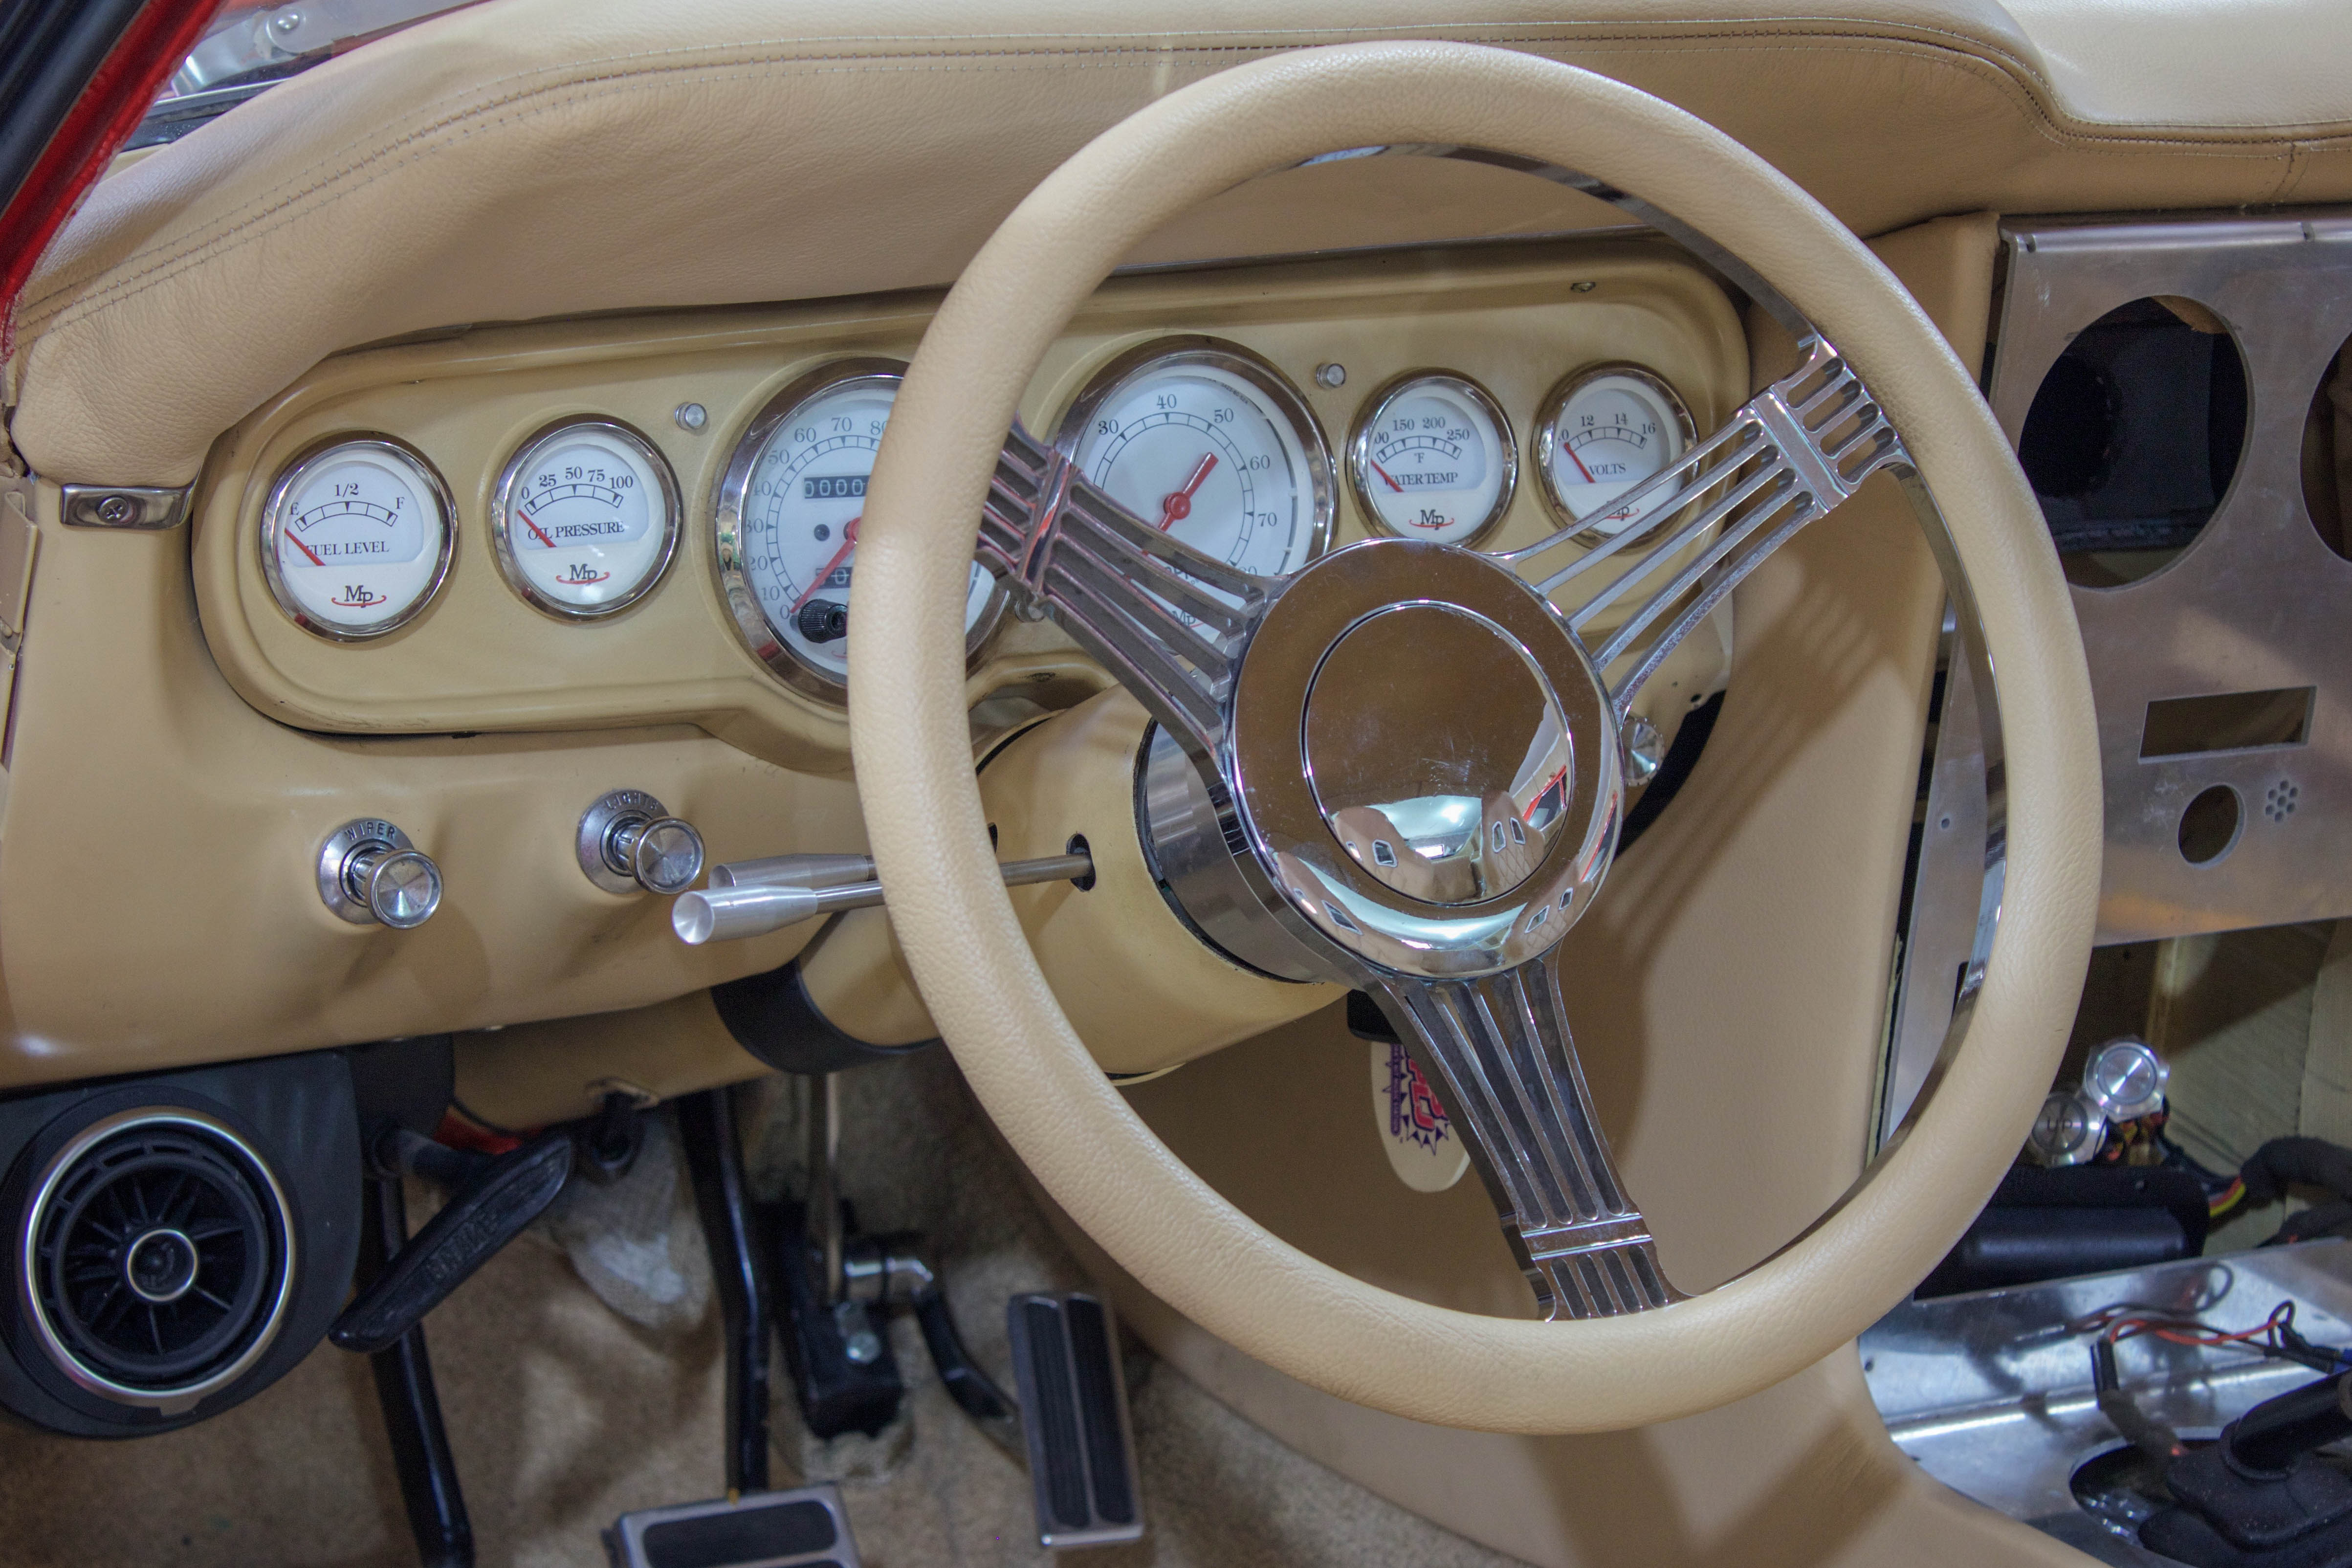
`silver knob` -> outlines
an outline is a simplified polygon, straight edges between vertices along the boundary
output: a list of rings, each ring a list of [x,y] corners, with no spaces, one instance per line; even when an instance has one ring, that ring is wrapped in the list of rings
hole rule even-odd
[[[358,819],[340,826],[322,845],[317,869],[318,887],[323,902],[341,918],[354,924],[376,923],[399,931],[422,925],[436,910],[443,895],[443,880],[436,862],[415,848],[403,830],[383,819]]]
[[[582,816],[575,847],[582,870],[596,886],[617,894],[645,890],[667,896],[683,892],[701,875],[706,853],[699,833],[688,823],[669,815],[658,798],[639,790],[616,790],[601,797]]]

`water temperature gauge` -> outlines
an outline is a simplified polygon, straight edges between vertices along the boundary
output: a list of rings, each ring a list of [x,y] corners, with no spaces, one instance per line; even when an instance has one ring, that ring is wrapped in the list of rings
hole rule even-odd
[[[333,641],[355,641],[383,636],[408,623],[429,603],[447,574],[454,542],[454,510],[447,488],[421,453],[386,436],[332,439],[299,458],[278,479],[266,507],[259,541],[265,579],[278,605],[298,626]]]
[[[500,570],[515,591],[536,608],[561,619],[595,619],[615,615],[639,600],[659,582],[675,551],[680,510],[674,477],[661,454],[638,432],[611,420],[574,420],[549,426],[527,442],[506,467],[494,495],[490,529]]]
[[[1546,397],[1538,413],[1536,453],[1547,502],[1563,523],[1601,538],[1612,537],[1653,520],[1654,503],[1619,506],[1619,500],[1681,458],[1696,438],[1693,419],[1679,395],[1661,378],[1640,366],[1620,363],[1592,367],[1567,377]]]
[[[1369,398],[1349,447],[1349,473],[1357,501],[1373,524],[1398,536],[1460,545],[1475,544],[1502,521],[1517,485],[1517,454],[1507,419],[1493,397],[1475,382],[1449,372],[1409,372]]]

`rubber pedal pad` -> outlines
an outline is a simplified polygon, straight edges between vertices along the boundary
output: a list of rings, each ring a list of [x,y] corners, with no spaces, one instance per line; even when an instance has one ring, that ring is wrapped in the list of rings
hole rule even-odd
[[[1141,1538],[1146,1529],[1136,1467],[1134,1441],[1115,1324],[1108,1304],[1089,1292],[1024,1294],[1010,1300],[1007,1315],[1041,1545],[1055,1548],[1131,1542]]]
[[[788,1490],[751,1493],[735,1498],[649,1509],[623,1515],[603,1536],[612,1568],[861,1568],[860,1559],[835,1486],[828,1483]]]

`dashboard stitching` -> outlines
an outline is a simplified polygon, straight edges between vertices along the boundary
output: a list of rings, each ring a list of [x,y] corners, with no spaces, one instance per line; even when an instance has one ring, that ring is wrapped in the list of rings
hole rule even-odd
[[[1241,58],[1281,52],[1276,46],[1252,44],[1154,48],[1019,50],[904,57],[851,55],[729,59],[582,76],[522,89],[444,115],[236,222],[152,258],[47,318],[40,308],[72,286],[65,282],[29,303],[26,337],[64,327],[152,287],[281,214],[369,164],[396,160],[344,189],[354,192],[415,160],[394,155],[446,132],[466,136],[600,97],[651,88],[684,71],[719,80],[740,74],[802,76],[866,72],[1131,68],[1163,65],[1171,55]],[[1834,37],[1827,41],[1839,54],[1908,56],[1986,80],[2024,109],[2036,132],[2063,147],[2080,142],[2127,151],[2177,151],[2188,145],[2212,156],[2293,162],[2293,152],[2219,138],[2119,137],[2073,132],[2061,125],[2014,76],[1975,56],[1893,38],[1875,44]],[[1804,34],[1728,34],[1591,39],[1530,35],[1485,40],[1546,53],[1586,43],[1584,52],[1651,55],[1696,52],[1689,46],[1736,39],[1739,49],[1757,49],[1760,38],[1774,38],[1770,52],[1819,49],[1821,45]],[[562,94],[551,101],[502,115],[495,113],[547,94]]]

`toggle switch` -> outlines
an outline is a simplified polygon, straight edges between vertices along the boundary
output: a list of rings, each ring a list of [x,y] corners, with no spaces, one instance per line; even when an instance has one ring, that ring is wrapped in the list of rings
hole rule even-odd
[[[417,849],[399,827],[383,819],[356,819],[337,829],[322,845],[317,868],[318,889],[327,907],[343,920],[357,924],[377,923],[398,931],[421,926],[438,909],[444,884],[436,862]]]
[[[604,890],[625,894],[642,890],[672,896],[688,889],[701,874],[706,850],[697,829],[669,813],[657,798],[643,791],[624,789],[608,793],[591,805],[581,819],[575,846],[579,865],[590,880]]]

